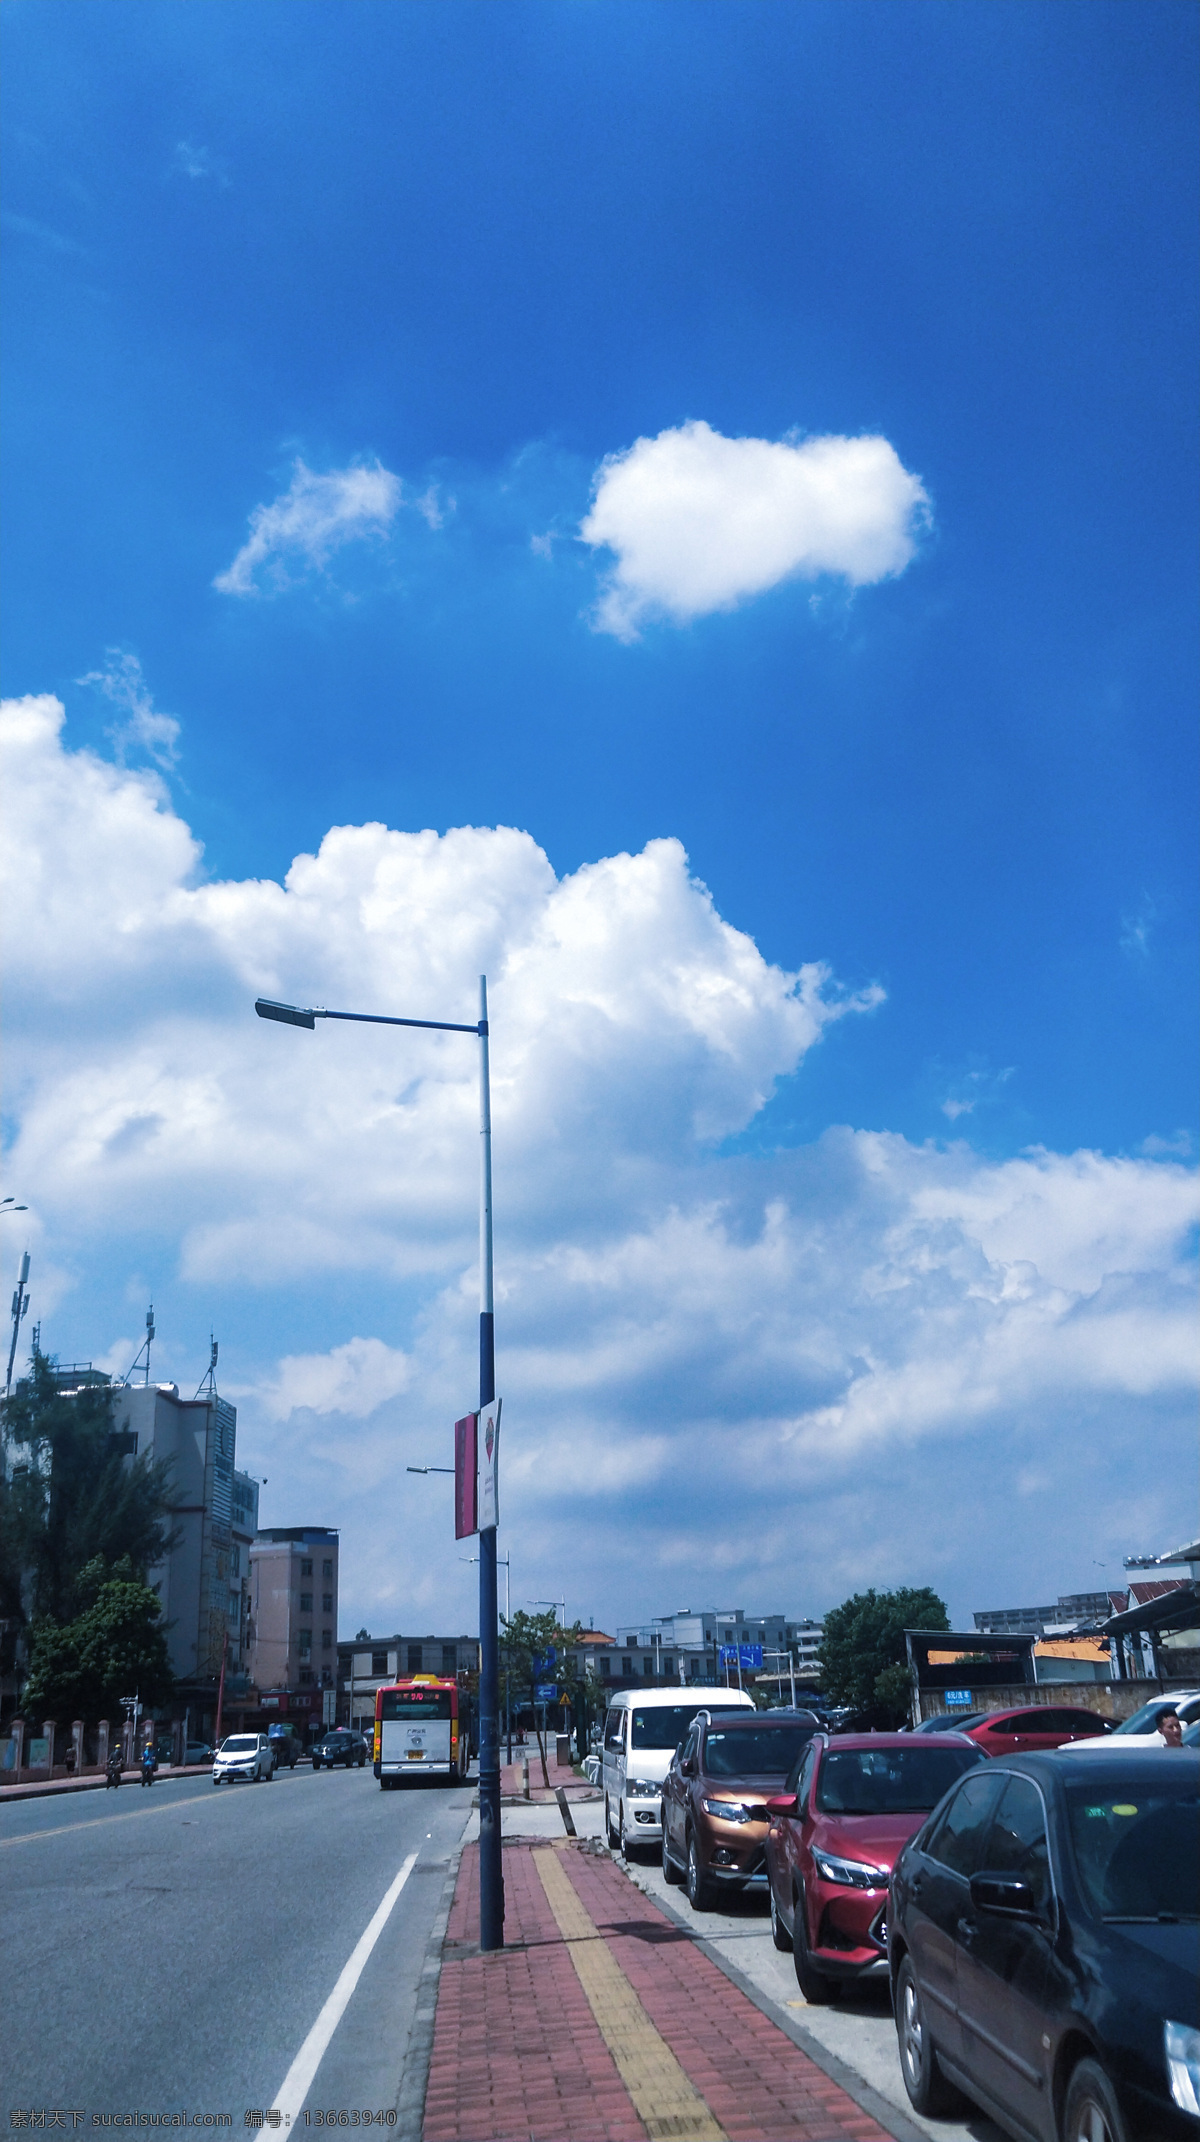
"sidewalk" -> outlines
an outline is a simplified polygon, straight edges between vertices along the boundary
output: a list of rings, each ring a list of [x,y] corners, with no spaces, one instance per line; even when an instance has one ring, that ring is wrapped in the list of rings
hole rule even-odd
[[[658,2137],[701,2142],[886,2142],[887,2132],[775,2025],[594,1844],[509,1839],[505,1846],[506,1949],[485,1956],[478,1951],[478,1848],[464,1850],[444,1944],[422,2142],[639,2142]]]
[[[17,1784],[0,1786],[0,1803],[33,1797],[64,1794],[106,1788],[106,1775],[100,1770],[77,1777],[48,1780],[27,1780]],[[162,1766],[155,1772],[155,1785],[177,1778],[211,1775],[211,1763],[195,1766]],[[122,1771],[122,1784],[140,1783],[140,1769],[135,1768]]]
[[[536,1745],[521,1752],[529,1757],[530,1802],[553,1802],[558,1789],[564,1789],[570,1802],[602,1797],[596,1789],[570,1767],[559,1767],[551,1753],[547,1754],[546,1773],[549,1780],[548,1788],[542,1784],[541,1762]],[[512,1764],[501,1762],[501,1795],[504,1800],[523,1799],[523,1765],[519,1756]]]

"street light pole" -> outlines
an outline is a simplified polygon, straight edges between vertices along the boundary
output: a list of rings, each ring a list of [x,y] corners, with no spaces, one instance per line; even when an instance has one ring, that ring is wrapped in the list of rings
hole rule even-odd
[[[501,1834],[499,1722],[499,1645],[497,1607],[497,1537],[495,1525],[479,1532],[480,1689],[479,1694],[480,1944],[482,1951],[503,1948],[504,1903]],[[314,1030],[317,1018],[476,1034],[480,1045],[480,1248],[479,1398],[481,1411],[495,1400],[494,1314],[489,1047],[486,977],[480,976],[479,1020],[474,1024],[333,1011],[317,1007],[298,1007],[260,998],[255,1001],[256,1014],[265,1019]]]

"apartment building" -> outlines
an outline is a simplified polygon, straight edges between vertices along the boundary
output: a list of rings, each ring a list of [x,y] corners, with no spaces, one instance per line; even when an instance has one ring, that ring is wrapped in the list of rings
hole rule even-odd
[[[259,1529],[249,1550],[249,1633],[247,1654],[254,1698],[261,1712],[291,1717],[301,1726],[323,1722],[335,1703],[339,1536],[336,1529],[317,1527]]]
[[[337,1644],[337,1723],[363,1725],[374,1718],[375,1692],[379,1686],[418,1674],[431,1674],[448,1679],[479,1674],[479,1641],[471,1635],[373,1636],[361,1629],[354,1640]]]

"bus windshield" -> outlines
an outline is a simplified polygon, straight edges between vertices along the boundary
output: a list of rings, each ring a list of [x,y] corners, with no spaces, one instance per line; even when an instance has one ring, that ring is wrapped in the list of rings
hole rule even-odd
[[[379,1715],[381,1722],[404,1720],[449,1720],[454,1716],[452,1691],[430,1689],[405,1691],[385,1690],[379,1693]]]

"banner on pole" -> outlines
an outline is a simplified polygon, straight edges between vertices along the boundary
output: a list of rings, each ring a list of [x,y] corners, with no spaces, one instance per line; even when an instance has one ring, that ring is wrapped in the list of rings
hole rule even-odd
[[[478,1527],[480,1531],[498,1527],[498,1466],[501,1400],[497,1399],[479,1411],[477,1419],[478,1494],[477,1503]]]
[[[455,1537],[460,1540],[474,1535],[478,1529],[478,1415],[470,1413],[454,1423],[455,1473]]]

